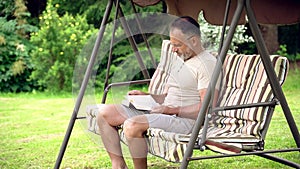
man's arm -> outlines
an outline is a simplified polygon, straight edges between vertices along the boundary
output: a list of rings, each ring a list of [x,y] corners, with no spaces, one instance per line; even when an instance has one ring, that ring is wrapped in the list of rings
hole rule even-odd
[[[198,117],[198,114],[202,105],[202,102],[200,101],[201,102],[192,105],[180,107],[176,107],[174,108],[166,106],[160,106],[155,108],[150,112],[153,113],[160,113],[172,115],[176,115],[180,117],[195,119]],[[201,89],[203,90],[199,90],[199,94],[202,100],[203,100],[207,91],[207,89]],[[214,104],[215,104],[218,97],[218,91],[216,91],[215,94]]]
[[[187,106],[179,107],[175,107],[175,108],[162,105],[157,107],[153,108],[150,113],[158,113],[171,115],[175,115],[181,117],[193,119],[196,119],[198,115],[198,113],[202,104],[200,101],[199,103]]]

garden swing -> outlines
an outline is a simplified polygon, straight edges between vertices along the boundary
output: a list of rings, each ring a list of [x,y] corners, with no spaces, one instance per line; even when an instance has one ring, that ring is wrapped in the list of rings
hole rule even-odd
[[[257,23],[274,24],[286,24],[300,22],[300,15],[299,11],[300,3],[292,0],[287,1],[279,0],[271,1],[239,0],[233,1],[229,0],[225,1],[217,1],[219,0],[207,1],[178,0],[176,1],[166,0],[169,14],[182,15],[189,15],[197,19],[200,10],[204,11],[205,17],[211,24],[221,24],[223,21],[223,34],[226,25],[230,23],[230,27],[224,42],[222,38],[218,54],[218,63],[213,75],[210,87],[204,100],[196,122],[196,124],[191,135],[179,135],[175,133],[169,133],[162,131],[149,129],[148,133],[149,145],[149,152],[166,159],[169,161],[181,162],[181,168],[187,168],[190,161],[196,160],[240,156],[255,155],[296,168],[300,168],[300,164],[271,155],[271,153],[279,153],[295,151],[300,151],[300,137],[299,132],[283,92],[282,93],[281,85],[285,79],[288,68],[288,62],[286,58],[281,56],[270,56],[267,50],[258,27]],[[69,140],[75,121],[81,117],[77,116],[97,54],[113,4],[115,4],[118,15],[124,16],[118,1],[109,0],[103,20],[100,29],[80,90],[69,125],[54,168],[59,168],[61,162]],[[297,147],[293,148],[276,150],[264,150],[264,140],[272,117],[272,113],[277,103],[281,106]],[[260,55],[235,55],[227,54],[228,50],[230,44],[237,25],[244,22],[244,15],[246,15]],[[161,87],[161,83],[157,85],[157,80],[151,80],[134,40],[131,36],[127,36],[134,50],[143,75],[145,80],[108,84],[107,76],[105,83],[105,89],[102,103],[105,103],[107,93],[112,86],[125,85],[136,83],[150,83],[150,90],[157,92],[157,88],[152,86]],[[223,72],[226,86],[222,88],[218,106],[213,108],[210,105],[213,98],[213,90],[220,73]],[[157,66],[157,70],[164,69],[169,66],[163,61],[164,55],[172,55],[168,41],[164,41],[162,47],[161,63]],[[205,147],[222,154],[214,156],[193,157],[193,150],[197,148],[204,151]],[[95,125],[95,112],[97,112],[97,106],[90,106],[87,111],[91,123]],[[144,6],[157,3],[159,1],[134,1],[132,4],[134,9],[134,3]],[[131,35],[125,20],[120,21],[126,33]],[[153,74],[162,79],[161,71],[157,71]],[[246,88],[236,88],[236,86],[242,86]],[[205,114],[208,109],[209,114]],[[160,146],[163,141],[164,145]]]

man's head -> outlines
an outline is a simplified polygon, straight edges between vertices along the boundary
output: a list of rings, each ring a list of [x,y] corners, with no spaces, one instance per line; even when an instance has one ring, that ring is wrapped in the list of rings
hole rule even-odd
[[[173,46],[173,51],[179,53],[177,54],[185,59],[183,60],[187,60],[192,57],[199,53],[203,50],[203,48],[201,44],[201,38],[200,27],[198,23],[192,18],[188,16],[185,16],[178,18],[171,24],[170,29],[170,41]]]

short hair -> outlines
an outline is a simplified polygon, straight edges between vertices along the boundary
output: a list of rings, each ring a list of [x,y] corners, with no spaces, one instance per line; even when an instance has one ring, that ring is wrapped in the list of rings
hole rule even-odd
[[[190,36],[195,35],[199,35],[197,36],[201,37],[200,26],[197,21],[192,18],[193,17],[187,16],[183,16],[178,18],[173,21],[170,27],[170,31],[173,31],[174,29],[178,29],[182,31],[183,34]]]

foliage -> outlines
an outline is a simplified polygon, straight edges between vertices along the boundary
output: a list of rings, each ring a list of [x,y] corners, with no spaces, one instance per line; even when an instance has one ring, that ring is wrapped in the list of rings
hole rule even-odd
[[[37,80],[40,85],[44,86],[48,89],[54,91],[71,91],[73,71],[76,59],[80,52],[80,51],[87,40],[95,31],[87,22],[85,17],[78,15],[74,17],[66,13],[61,17],[57,14],[58,4],[54,6],[50,0],[47,5],[46,10],[40,18],[40,29],[38,32],[31,34],[31,41],[36,47],[31,53],[32,57],[32,61],[35,67],[35,69],[32,74],[32,78]]]
[[[82,11],[83,14],[86,15],[87,19],[87,21],[89,24],[93,24],[95,28],[99,28],[103,18],[104,12],[105,14],[106,5],[107,1],[99,0],[91,4],[90,5],[86,10]],[[112,16],[110,16],[110,21],[112,20]]]
[[[2,1],[0,8],[4,6],[7,7],[7,10],[1,10],[6,17],[0,17],[0,91],[5,92],[13,92],[30,91],[36,88],[36,82],[29,79],[29,77],[33,68],[29,54],[29,52],[32,47],[29,42],[27,38],[27,34],[36,30],[34,26],[27,24],[26,17],[30,15],[27,11],[23,1],[21,0],[17,0],[12,3],[8,3],[8,1]]]
[[[294,62],[295,62],[300,59],[300,53],[293,54],[289,54],[288,52],[287,45],[283,44],[285,45],[280,45],[279,48],[280,48],[276,53],[279,55],[287,57],[289,61]]]
[[[142,79],[143,77],[141,73],[137,73],[137,70],[140,70],[139,65],[135,59],[134,52],[126,36],[124,29],[120,24],[120,20],[117,18],[117,27],[115,35],[115,42],[113,45],[112,61],[111,68],[109,74],[109,83],[119,81],[117,82],[138,79]],[[96,87],[103,89],[103,83],[107,72],[106,67],[107,69],[108,53],[109,51],[105,50],[101,50],[102,52],[104,51],[107,53],[101,53],[101,61],[98,65],[96,82]],[[138,46],[139,50],[143,52],[142,56],[145,63],[147,67],[149,67],[150,57],[145,51],[145,44],[140,35],[136,35],[132,37],[134,38]],[[113,25],[114,21],[113,18],[110,18],[109,22],[106,26],[106,29],[101,46],[110,46],[110,41],[112,37]],[[131,6],[129,1],[122,1],[121,6],[124,12],[125,17],[128,21],[133,20],[132,10]],[[136,8],[137,12],[147,12],[148,16],[154,13],[148,13],[156,11],[158,12],[162,10],[162,4],[158,4],[155,6],[143,8],[139,7]],[[160,48],[162,39],[156,35],[148,34],[148,39],[151,44],[151,48]],[[138,29],[134,26],[130,24],[130,28],[132,32],[139,32],[132,29]],[[160,55],[155,53],[156,60],[158,60]],[[113,79],[111,77],[116,75],[115,72],[119,73],[118,76]],[[133,69],[137,74],[133,78]],[[110,17],[114,17],[113,11]],[[125,14],[131,14],[129,16]],[[147,17],[146,15],[141,17]],[[94,42],[94,39],[91,41]]]
[[[287,57],[288,55],[287,50],[287,46],[285,45],[280,45],[279,48],[280,48],[277,52],[278,55]]]
[[[286,49],[288,54],[297,55],[295,54],[300,53],[300,33],[299,35],[300,29],[300,23],[296,24],[288,25],[284,25],[278,26],[278,34],[280,35],[278,38],[279,43],[283,45],[286,45]]]
[[[94,24],[95,27],[99,28],[102,19],[106,6],[107,1],[105,0],[57,0],[53,0],[53,4],[57,4],[60,6],[57,8],[57,12],[59,16],[62,16],[67,13],[74,16],[79,15],[86,15],[87,21],[90,24]]]
[[[95,28],[99,28],[106,8],[107,0],[53,0],[53,4],[59,4],[57,11],[60,16],[62,16],[66,13],[68,13],[72,15],[86,15],[87,21],[89,24],[93,24]],[[150,6],[145,8],[141,8],[137,7],[136,6],[137,12],[158,12],[162,11],[162,3],[158,4],[160,5]],[[125,14],[125,15],[129,13],[133,13],[132,7],[131,6],[131,2],[127,0],[122,0],[120,1],[122,8],[122,9]],[[109,21],[112,21],[114,16],[112,15],[111,14]],[[113,8],[112,11],[113,15],[115,12],[115,8]]]
[[[200,14],[199,17],[200,28],[202,33],[202,37],[205,47],[209,49],[214,51],[218,51],[222,33],[222,26],[220,26],[212,25],[205,21],[205,20],[202,14]],[[237,25],[236,31],[233,37],[232,42],[228,51],[232,53],[237,51],[238,50],[238,46],[245,43],[249,43],[254,42],[254,38],[246,34],[247,28],[247,27],[243,25],[239,25],[238,27]],[[226,33],[225,36],[226,38]]]
[[[0,2],[0,16],[3,17],[11,16],[13,14],[15,7],[15,1],[11,0],[3,0],[1,1]]]
[[[57,11],[58,15],[62,16],[68,13],[72,15],[82,14],[91,6],[96,3],[97,5],[99,1],[100,2],[103,4],[106,4],[107,1],[101,0],[65,0],[52,0],[53,5],[54,4],[58,4],[59,6],[57,9]]]

